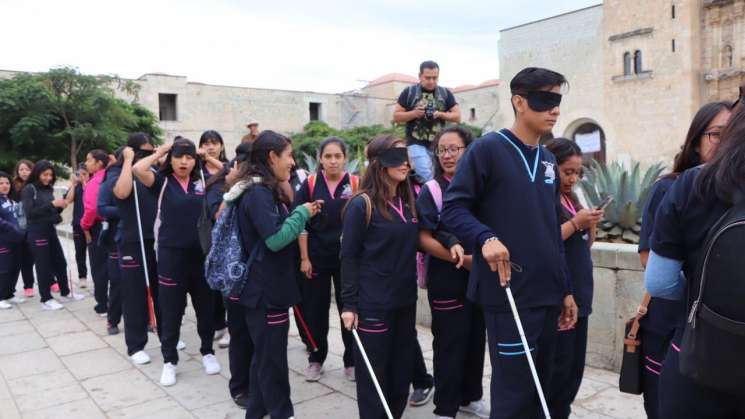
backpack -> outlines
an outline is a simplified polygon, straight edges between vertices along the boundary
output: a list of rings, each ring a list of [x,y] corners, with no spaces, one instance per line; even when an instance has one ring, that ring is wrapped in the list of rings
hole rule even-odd
[[[692,277],[688,285],[689,299],[692,303],[685,327],[680,352],[680,373],[701,385],[735,395],[745,396],[745,362],[741,361],[745,350],[745,277],[745,259],[742,254],[745,247],[745,202],[740,202],[727,211],[710,230],[700,257],[695,283]]]
[[[219,216],[212,230],[212,245],[205,259],[205,277],[209,287],[214,290],[219,291],[227,298],[235,300],[239,298],[248,278],[248,273],[253,262],[261,257],[262,247],[259,239],[249,254],[245,253],[238,222],[239,202],[226,204]]]
[[[422,252],[417,252],[416,258],[417,264],[416,263],[417,271],[417,283],[420,288],[425,289],[427,288],[427,267],[431,256]],[[438,211],[438,222],[439,220],[439,215],[442,211],[443,201],[442,190],[438,182],[434,179],[425,183],[429,190]]]
[[[309,200],[312,200],[316,182],[317,178],[317,174],[310,174],[307,179],[308,183],[309,193]],[[349,180],[352,192],[352,196],[356,194],[359,188],[359,177],[354,175],[349,174],[351,175]]]

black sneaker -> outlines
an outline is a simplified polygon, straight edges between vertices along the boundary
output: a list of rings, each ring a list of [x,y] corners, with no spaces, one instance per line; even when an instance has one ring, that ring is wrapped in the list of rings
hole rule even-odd
[[[427,404],[432,397],[434,393],[434,386],[426,388],[420,389],[414,389],[414,390],[409,399],[409,404],[412,406],[421,406]]]
[[[238,407],[244,410],[246,410],[248,406],[249,398],[248,394],[239,394],[233,398],[233,400]]]
[[[118,326],[114,325],[107,324],[107,331],[108,335],[115,335],[119,333],[119,330]]]

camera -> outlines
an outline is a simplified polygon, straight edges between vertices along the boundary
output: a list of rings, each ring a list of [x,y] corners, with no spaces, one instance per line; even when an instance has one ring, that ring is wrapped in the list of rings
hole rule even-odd
[[[429,101],[431,102],[428,102],[424,110],[425,113],[424,118],[428,120],[434,120],[435,107],[433,102]]]

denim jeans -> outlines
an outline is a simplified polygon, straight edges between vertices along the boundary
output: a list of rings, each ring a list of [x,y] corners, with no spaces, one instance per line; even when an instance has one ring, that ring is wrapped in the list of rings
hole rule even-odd
[[[417,144],[412,144],[407,147],[409,156],[414,165],[414,169],[419,180],[422,184],[434,178],[433,177],[433,164],[432,160],[433,156],[432,152],[427,147]]]

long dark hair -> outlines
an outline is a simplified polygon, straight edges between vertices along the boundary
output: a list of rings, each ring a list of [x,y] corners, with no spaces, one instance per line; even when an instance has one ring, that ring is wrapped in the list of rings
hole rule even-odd
[[[703,201],[713,193],[718,199],[726,203],[732,204],[744,198],[745,188],[743,180],[745,176],[745,106],[737,106],[721,134],[721,143],[711,161],[706,164],[702,169],[696,180],[696,193]]]
[[[22,180],[19,174],[19,170],[21,165],[25,165],[32,171],[35,163],[26,159],[20,159],[17,163],[14,169],[13,177],[12,182],[14,191],[20,192],[23,188],[27,182]]]
[[[0,178],[4,178],[8,179],[9,184],[10,188],[6,197],[9,199],[14,196],[14,187],[11,176],[7,173],[4,171],[0,171]]]
[[[433,165],[436,179],[442,178],[444,172],[443,170],[436,152],[438,148],[442,136],[449,133],[457,134],[466,148],[473,142],[473,136],[471,131],[463,127],[455,125],[455,126],[448,127],[439,131],[432,142],[433,158]]]
[[[171,148],[168,152],[165,160],[159,169],[159,173],[165,176],[173,174],[172,161],[172,155],[175,148],[180,145],[183,146],[189,146],[194,149],[194,156],[195,164],[190,174],[190,178],[193,180],[200,179],[201,165],[198,157],[196,154],[196,147],[192,141],[183,137],[179,137],[173,141],[173,144]]]
[[[283,195],[278,182],[270,165],[270,154],[272,151],[278,156],[291,144],[291,140],[284,136],[271,130],[265,130],[260,133],[254,141],[245,143],[245,147],[249,156],[245,163],[241,165],[238,180],[248,181],[252,178],[257,176],[261,178],[261,182],[272,190],[276,200],[281,200]]]
[[[103,150],[99,149],[95,149],[88,152],[88,153],[94,160],[99,161],[102,165],[101,169],[99,170],[105,170],[107,167],[109,163],[109,157],[108,153]]]
[[[46,160],[41,160],[36,162],[33,166],[31,173],[28,178],[27,185],[32,184],[38,187],[45,187],[40,182],[40,176],[44,171],[52,169],[52,179],[48,187],[52,187],[56,181],[56,175],[53,164]]]
[[[581,149],[575,142],[563,137],[557,137],[549,140],[543,145],[554,155],[557,161],[556,171],[560,178],[562,175],[558,167],[572,157],[583,158],[583,153]],[[572,191],[567,196],[577,211],[583,208],[576,194]],[[570,219],[566,214],[562,214],[562,218]]]
[[[361,181],[360,190],[358,194],[363,193],[367,194],[370,198],[375,209],[377,209],[384,218],[388,220],[393,220],[387,208],[388,194],[389,193],[388,182],[390,178],[386,169],[377,158],[383,152],[399,144],[405,144],[405,140],[393,135],[382,135],[375,138],[369,143],[368,152],[370,163]],[[412,214],[416,217],[415,201],[408,176],[406,180],[398,184],[395,195],[400,197],[408,204]]]
[[[345,158],[347,157],[347,148],[346,144],[343,139],[335,136],[331,136],[326,138],[320,143],[318,151],[318,164],[317,171],[320,176],[323,169],[321,162],[320,161],[326,147],[331,144],[337,144],[340,148]]]
[[[689,128],[684,144],[681,147],[681,151],[675,156],[673,168],[672,172],[664,177],[675,178],[686,170],[699,165],[703,163],[700,153],[701,140],[709,124],[724,110],[730,110],[732,107],[732,103],[728,101],[721,101],[709,103],[701,107],[694,117]]]
[[[213,130],[208,130],[203,132],[199,140],[199,147],[202,147],[204,143],[211,140],[219,142],[222,146],[221,152],[218,158],[221,162],[228,162],[225,151],[225,145],[222,136],[217,131]]]

